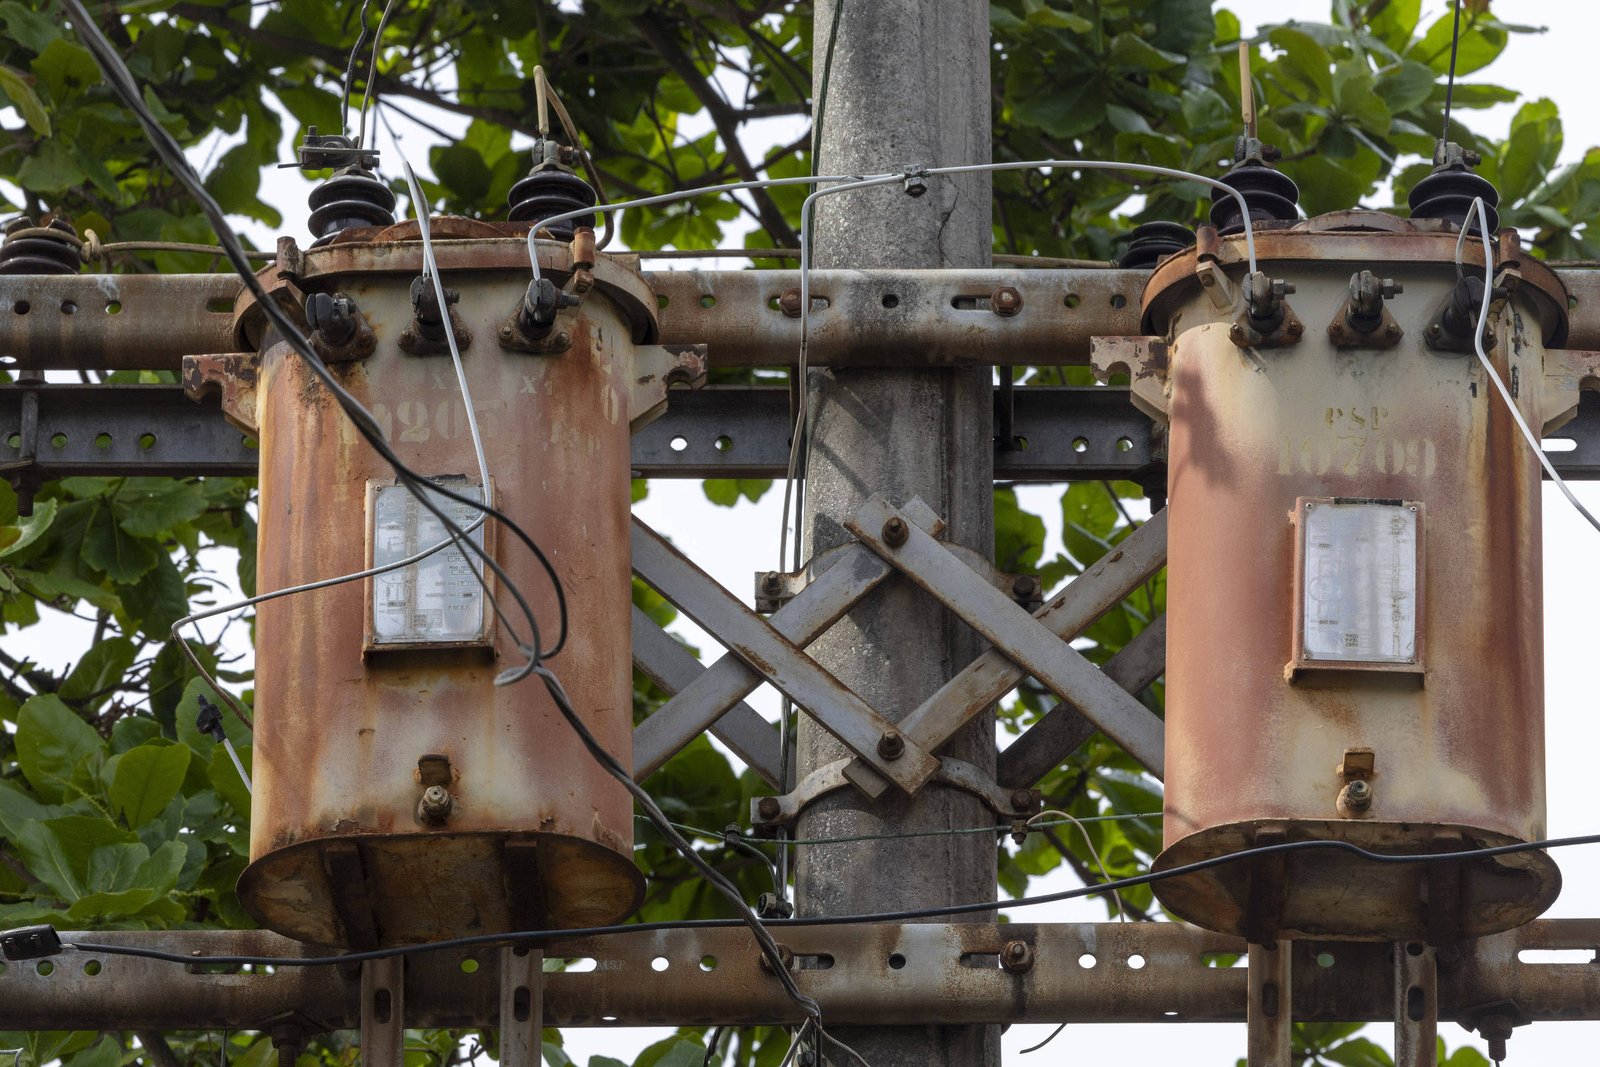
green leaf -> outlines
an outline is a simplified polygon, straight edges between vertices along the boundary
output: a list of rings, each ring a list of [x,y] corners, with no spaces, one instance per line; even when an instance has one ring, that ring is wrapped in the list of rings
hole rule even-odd
[[[1075,84],[1066,85],[1053,92],[1037,94],[1017,104],[1013,111],[1014,120],[1020,124],[1038,127],[1054,137],[1073,137],[1092,129],[1105,119],[1106,104],[1101,83],[1096,79],[1086,79]]]
[[[152,537],[166,532],[201,515],[207,509],[208,501],[202,487],[197,483],[164,478],[128,478],[114,494],[114,503],[123,531],[138,537]]]
[[[192,750],[186,745],[151,743],[134,748],[121,756],[110,791],[110,798],[115,809],[131,828],[136,828],[160,814],[181,788]]]
[[[1159,71],[1182,65],[1186,61],[1184,56],[1162,50],[1152,45],[1136,34],[1122,33],[1115,36],[1107,58],[1108,65],[1114,70]]]
[[[147,635],[156,639],[165,639],[175,621],[189,612],[187,590],[182,576],[169,556],[161,554],[155,566],[127,591],[125,605],[129,613]]]
[[[24,824],[50,817],[51,809],[29,796],[17,786],[0,778],[0,831],[5,837],[14,839]]]
[[[120,584],[132,584],[156,566],[158,553],[154,546],[125,530],[115,519],[110,508],[102,506],[96,508],[89,522],[82,548],[82,559]]]
[[[135,887],[113,892],[98,892],[86,893],[73,902],[67,913],[72,922],[87,927],[136,914],[157,898],[158,894],[150,888]]]
[[[1297,80],[1313,92],[1316,102],[1327,102],[1332,98],[1331,59],[1326,49],[1309,34],[1291,25],[1275,27],[1267,36],[1271,44],[1283,51],[1282,66]]]
[[[105,741],[54,694],[42,694],[30,698],[22,707],[14,740],[19,764],[26,778],[40,797],[51,802],[60,802],[65,795],[74,770],[80,762],[105,752]]]
[[[20,519],[21,537],[0,551],[0,558],[20,556],[22,552],[33,544],[49,530],[57,513],[58,504],[55,499],[35,501],[33,516]],[[13,519],[16,519],[14,494],[12,498]]]
[[[59,37],[50,42],[32,63],[31,68],[49,90],[53,100],[58,104],[92,86],[100,84],[103,79],[100,69],[90,52],[82,46]]]
[[[1368,21],[1368,30],[1391,48],[1398,50],[1409,44],[1420,20],[1421,0],[1387,0],[1383,3],[1369,5],[1369,9],[1376,9]]]
[[[12,67],[0,63],[0,88],[15,106],[29,126],[42,137],[51,136],[51,124],[48,112],[28,81],[26,76]]]
[[[455,144],[431,152],[431,161],[435,174],[450,192],[452,201],[475,205],[487,197],[493,178],[492,173],[477,150],[464,144]]]
[[[92,646],[81,658],[59,688],[58,694],[64,701],[81,702],[93,699],[92,707],[104,702],[111,694],[105,691],[121,680],[136,657],[137,649],[134,642],[123,636],[104,639]]]
[[[251,796],[226,750],[220,745],[215,745],[207,767],[207,778],[219,796],[230,805],[241,818],[248,818],[251,808]],[[248,771],[252,766],[251,747],[247,745],[241,748],[236,746],[236,752]]]
[[[17,0],[5,0],[0,5],[0,21],[4,21],[9,37],[35,53],[42,53],[51,42],[61,36],[61,26],[45,12],[31,9]]]
[[[119,1067],[122,1057],[122,1046],[116,1039],[109,1037],[102,1037],[95,1044],[63,1060],[63,1067]]]
[[[196,726],[196,718],[200,708],[198,698],[202,695],[221,710],[224,731],[237,749],[251,745],[250,731],[226,705],[215,689],[197,676],[187,682],[174,712],[177,739],[192,748],[203,760],[209,760],[217,742],[207,735],[200,734]]]
[[[99,847],[133,842],[133,835],[118,828],[108,820],[97,816],[64,816],[27,824],[16,837],[16,847],[29,871],[67,901],[75,901],[86,893],[85,885],[91,868],[91,857]]]
[[[44,193],[63,193],[81,184],[87,176],[78,162],[72,145],[64,139],[54,138],[38,145],[26,157],[16,171],[16,181],[26,189]]]

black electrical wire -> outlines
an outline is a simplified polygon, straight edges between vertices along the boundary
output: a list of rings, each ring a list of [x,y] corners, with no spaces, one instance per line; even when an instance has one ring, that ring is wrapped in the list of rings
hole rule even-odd
[[[712,1029],[708,1040],[702,1067],[712,1067],[713,1059],[725,1030],[725,1026],[719,1025]]]
[[[367,38],[369,32],[367,20],[372,0],[363,0],[357,16],[359,32],[355,43],[352,48],[342,82],[341,113],[341,133],[346,133],[348,129],[348,110],[354,73],[361,49]]]
[[[1456,74],[1460,31],[1461,9],[1461,0],[1454,0],[1454,16],[1443,120],[1442,141],[1449,141],[1449,126],[1453,100],[1453,91]]]
[[[1116,892],[1259,857],[1314,850],[1339,851],[1381,864],[1398,865],[1456,862],[1562,848],[1600,844],[1600,833],[1440,853],[1392,854],[1374,852],[1344,841],[1324,839],[1283,842],[1240,850],[1160,871],[1153,871],[1103,883],[1034,896],[888,912],[766,920],[764,926],[772,928],[835,926],[914,921],[1028,907]],[[495,944],[544,943],[635,933],[736,928],[746,924],[732,918],[651,922],[558,930],[487,934],[324,957],[199,956],[128,946],[74,941],[65,946],[87,952],[131,956],[181,964],[238,966],[253,965],[313,966],[357,963],[419,953]]]

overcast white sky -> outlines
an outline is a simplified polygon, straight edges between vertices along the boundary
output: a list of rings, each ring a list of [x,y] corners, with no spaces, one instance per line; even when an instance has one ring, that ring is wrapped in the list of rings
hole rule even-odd
[[[1596,831],[1589,783],[1595,742],[1592,660],[1596,631],[1591,603],[1596,537],[1552,490],[1545,493],[1547,723],[1550,790],[1550,833],[1558,835]],[[1563,162],[1578,158],[1586,147],[1600,144],[1600,115],[1592,104],[1593,42],[1600,15],[1594,5],[1576,0],[1501,0],[1495,10],[1505,20],[1551,27],[1543,37],[1515,37],[1505,56],[1491,68],[1492,80],[1519,89],[1527,100],[1547,96],[1557,101],[1567,128]],[[726,586],[744,596],[754,571],[771,567],[777,553],[778,495],[731,510],[710,507],[696,482],[656,482],[636,512],[669,535]],[[1229,1066],[1245,1052],[1243,1026],[1192,1025],[1070,1026],[1039,1059],[1054,1062],[1069,1054],[1089,1062],[1131,1062],[1128,1049],[1137,1048],[1137,1062]],[[1510,1046],[1514,1063],[1560,1063],[1600,1042],[1600,1024],[1545,1024],[1518,1031]],[[1567,886],[1551,915],[1600,914],[1600,852],[1559,854]],[[9,647],[56,665],[75,660],[88,640],[87,632],[65,623],[6,638]],[[629,1061],[636,1050],[668,1031],[570,1030],[569,1049],[581,1064],[590,1053],[604,1053]],[[1234,0],[1223,5],[1239,14],[1246,27],[1288,19],[1327,20],[1328,4],[1317,0]],[[307,186],[292,172],[268,171],[263,194],[286,214],[284,231],[306,239],[304,197]],[[1024,503],[1044,515],[1054,537],[1059,535],[1058,489],[1040,487],[1024,490]],[[1104,920],[1102,907],[1078,904],[1028,912],[1032,921]],[[1018,1026],[1005,1036],[1008,1059],[1049,1033],[1048,1026]],[[433,136],[415,128],[402,131],[407,154],[422,173]],[[1468,121],[1490,133],[1502,136],[1514,108],[1504,107],[1489,116],[1470,114]],[[1477,1040],[1449,1023],[1440,1029],[1451,1045]],[[1578,491],[1591,509],[1600,509],[1600,487],[1582,486]],[[716,644],[689,624],[682,631],[704,651]],[[1036,891],[1069,886],[1068,876],[1036,882]],[[446,129],[461,128],[450,116],[427,116]],[[253,227],[258,244],[270,248],[272,235]],[[1423,5],[1430,17],[1444,12],[1442,0]],[[1389,1045],[1386,1028],[1373,1028],[1371,1036]],[[773,130],[774,144],[789,130]],[[391,157],[385,169],[400,169]]]

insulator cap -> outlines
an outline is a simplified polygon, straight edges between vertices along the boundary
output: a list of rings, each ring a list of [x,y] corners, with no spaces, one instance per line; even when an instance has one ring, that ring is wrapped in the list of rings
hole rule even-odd
[[[4,239],[0,243],[0,275],[54,275],[78,273],[82,263],[81,252],[83,243],[71,223],[63,219],[54,219],[47,226],[35,227],[29,217],[19,217],[4,225]]]
[[[1412,219],[1442,219],[1475,231],[1477,227],[1476,213],[1471,209],[1473,199],[1481,197],[1484,203],[1490,234],[1499,229],[1499,217],[1496,209],[1499,199],[1498,191],[1492,183],[1474,172],[1465,163],[1450,163],[1437,168],[1413,187],[1408,197]]]
[[[1252,223],[1271,222],[1294,222],[1298,217],[1298,188],[1291,178],[1256,159],[1248,158],[1226,173],[1221,180],[1238,190],[1248,204]],[[1243,217],[1239,204],[1229,192],[1213,188],[1210,220],[1222,235],[1243,232]]]
[[[1195,243],[1195,232],[1180,224],[1164,221],[1142,223],[1126,235],[1127,245],[1116,261],[1118,267],[1130,269],[1149,269],[1155,267],[1161,260],[1186,248]]]
[[[320,243],[344,230],[359,227],[387,226],[394,223],[395,194],[370,171],[357,167],[350,167],[335,174],[312,190],[308,196],[308,203],[312,209],[308,219],[308,227]]]
[[[508,196],[509,220],[539,222],[552,216],[596,205],[595,190],[582,178],[568,171],[547,165],[541,165],[512,187]],[[596,216],[589,214],[565,220],[548,227],[550,233],[560,240],[570,241],[578,227],[593,228]]]

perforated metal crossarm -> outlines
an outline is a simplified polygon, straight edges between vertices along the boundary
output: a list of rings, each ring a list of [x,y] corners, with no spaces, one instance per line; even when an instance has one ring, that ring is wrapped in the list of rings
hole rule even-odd
[[[910,740],[936,746],[950,734],[937,734],[953,718],[957,727],[1026,676],[1032,675],[1101,728],[1159,780],[1164,762],[1162,721],[1074,649],[1062,635],[1016,605],[927,534],[913,527],[901,511],[878,497],[868,501],[846,525],[852,533],[996,645],[928,702],[901,727]],[[952,707],[938,708],[938,701],[949,699],[952,686],[966,698],[968,687],[991,694],[987,700],[962,699]],[[1065,611],[1066,600],[1059,598],[1040,612],[1066,617],[1068,633],[1077,614]],[[1142,557],[1152,561],[1148,570],[1135,566],[1141,583],[1164,558],[1164,551]],[[905,539],[891,545],[885,534],[889,524],[897,519]],[[1164,534],[1165,518],[1162,512],[1155,528]],[[1015,667],[1009,670],[998,660],[1011,660]],[[1103,609],[1083,621],[1086,627]],[[1125,550],[1118,557],[1115,562],[1128,558]]]

